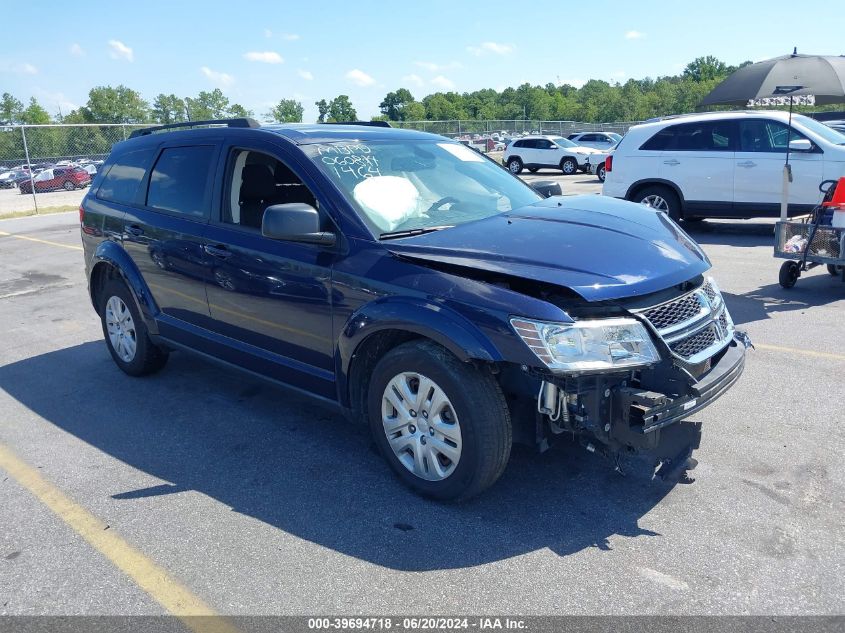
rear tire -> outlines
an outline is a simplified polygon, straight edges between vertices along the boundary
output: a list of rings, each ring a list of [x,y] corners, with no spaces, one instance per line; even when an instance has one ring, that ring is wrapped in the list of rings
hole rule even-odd
[[[800,276],[800,267],[798,263],[794,261],[787,261],[782,264],[779,273],[779,284],[785,289],[789,289],[793,287]]]
[[[131,376],[137,377],[155,373],[164,367],[168,359],[168,353],[153,344],[128,288],[122,281],[114,279],[106,283],[100,295],[100,314],[103,331],[107,346],[114,361],[122,371]]]
[[[827,267],[828,272],[831,276],[838,277],[842,275],[843,269],[845,267],[837,265],[832,264],[828,264]]]
[[[605,182],[606,176],[606,171],[604,163],[602,163],[597,169],[596,173],[597,177],[600,182]]]
[[[663,212],[676,222],[682,219],[680,200],[678,196],[673,190],[668,187],[660,185],[654,185],[645,187],[639,190],[633,198],[633,201],[650,207]]]
[[[514,157],[509,159],[507,163],[507,167],[511,174],[517,175],[521,173],[523,169],[523,163],[518,157]]]
[[[560,164],[560,168],[564,175],[571,175],[576,174],[579,168],[577,162],[574,158],[564,158]]]
[[[70,181],[65,181],[64,185],[63,183],[63,188],[67,191],[71,191],[75,189],[76,188],[74,184]]]
[[[527,170],[531,173],[535,173],[540,169],[536,167],[535,167],[531,167]]]
[[[370,377],[368,395],[368,419],[373,437],[382,454],[402,481],[419,494],[441,500],[465,499],[480,493],[494,483],[503,472],[510,455],[512,436],[509,410],[500,387],[490,373],[469,363],[462,363],[446,349],[430,341],[416,340],[400,345],[389,352],[379,361]]]

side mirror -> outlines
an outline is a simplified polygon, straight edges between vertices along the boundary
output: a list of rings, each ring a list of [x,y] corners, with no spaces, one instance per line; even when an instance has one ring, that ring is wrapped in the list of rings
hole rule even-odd
[[[557,181],[549,180],[544,180],[542,181],[534,181],[530,186],[541,195],[547,198],[556,195],[562,195],[562,189],[560,185]]]
[[[315,244],[325,246],[333,246],[337,240],[334,233],[320,231],[319,213],[314,207],[303,203],[273,204],[265,209],[262,220],[262,235],[271,239]]]
[[[794,139],[789,142],[789,150],[793,152],[808,152],[812,150],[812,143],[807,139]]]

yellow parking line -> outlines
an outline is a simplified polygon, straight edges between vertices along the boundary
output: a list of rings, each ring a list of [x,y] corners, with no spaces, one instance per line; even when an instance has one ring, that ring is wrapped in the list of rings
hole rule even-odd
[[[801,349],[782,346],[772,345],[761,343],[755,343],[754,345],[756,349],[780,352],[791,354],[807,356],[819,358],[838,360],[845,361],[845,355],[827,352],[823,352],[806,349]]]
[[[188,627],[197,633],[237,633],[238,629],[231,623],[221,617],[191,591],[169,575],[167,571],[155,563],[127,542],[100,520],[65,495],[34,468],[20,459],[6,445],[0,444],[0,467],[19,484],[33,495],[78,534],[128,576],[144,591],[170,613],[178,617]],[[192,616],[217,616],[198,618]]]
[[[0,231],[0,237],[8,237],[40,243],[74,250],[83,250],[82,246],[70,245],[61,243],[18,234],[12,234],[4,231]]]

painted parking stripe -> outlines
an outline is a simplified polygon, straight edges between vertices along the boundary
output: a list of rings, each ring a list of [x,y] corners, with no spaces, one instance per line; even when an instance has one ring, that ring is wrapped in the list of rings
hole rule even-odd
[[[175,579],[164,569],[131,545],[94,515],[68,497],[46,479],[34,468],[19,458],[6,446],[0,443],[0,468],[33,495],[59,518],[97,550],[171,614],[178,617],[189,628],[197,633],[240,633],[232,623],[220,616],[197,596]]]
[[[15,234],[9,233],[4,231],[0,231],[0,237],[8,237],[35,242],[47,245],[69,249],[74,250],[83,250],[82,246],[72,245],[46,240],[25,235]]]
[[[804,349],[797,349],[789,347],[773,345],[762,343],[758,344],[754,343],[755,348],[766,351],[771,351],[780,352],[792,355],[794,354],[827,359],[845,361],[845,355],[841,354]]]

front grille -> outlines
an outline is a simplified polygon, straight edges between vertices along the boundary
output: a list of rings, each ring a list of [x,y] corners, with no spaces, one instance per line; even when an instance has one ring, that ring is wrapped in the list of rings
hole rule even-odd
[[[709,279],[697,289],[687,294],[667,302],[637,312],[645,319],[652,329],[665,343],[674,356],[691,365],[702,363],[728,345],[734,334],[734,326],[718,288]]]
[[[717,340],[717,333],[714,325],[709,325],[695,334],[669,345],[670,349],[676,354],[686,359],[690,358],[712,346]]]
[[[644,315],[656,329],[661,330],[669,328],[694,318],[699,315],[702,310],[702,306],[697,295],[693,293],[681,299],[657,306],[646,311]]]

